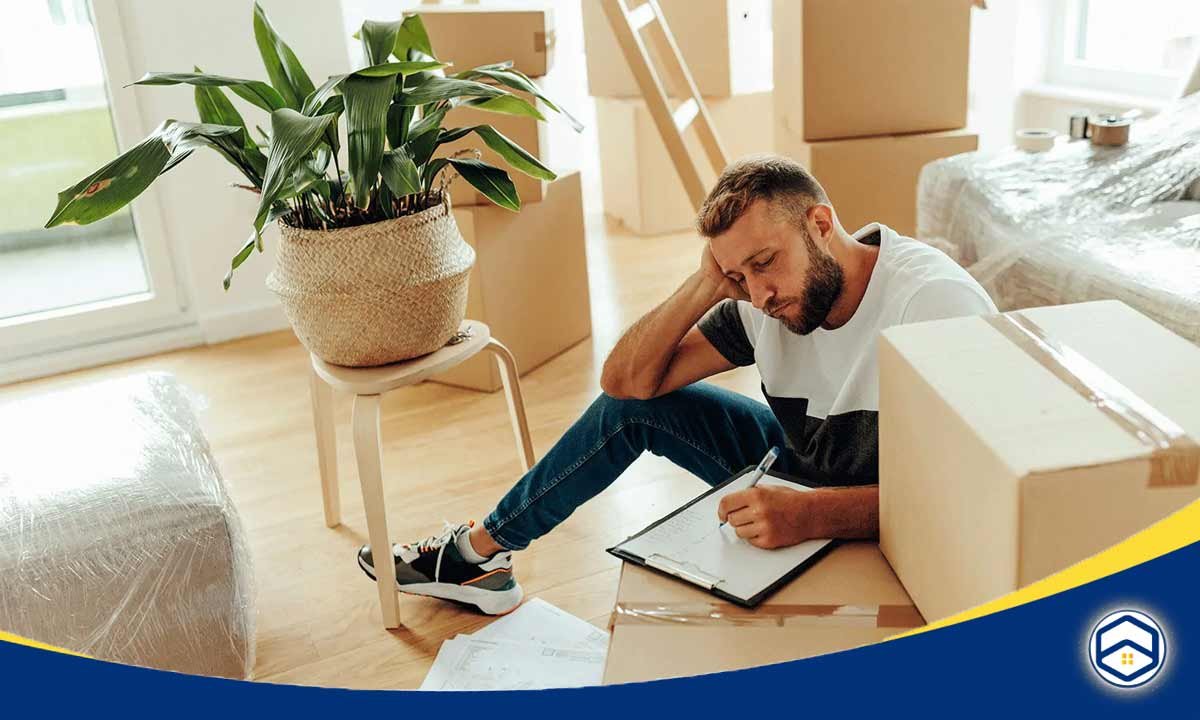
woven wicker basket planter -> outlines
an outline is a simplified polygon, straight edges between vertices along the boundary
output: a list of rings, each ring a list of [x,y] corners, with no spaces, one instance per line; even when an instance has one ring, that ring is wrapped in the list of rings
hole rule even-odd
[[[447,203],[409,216],[361,226],[326,231],[299,229],[281,223],[281,241],[275,267],[267,280],[268,287],[280,297],[292,327],[304,346],[327,363],[358,367],[382,365],[424,355],[443,347],[458,329],[466,313],[469,273],[475,261],[474,249],[463,240]]]

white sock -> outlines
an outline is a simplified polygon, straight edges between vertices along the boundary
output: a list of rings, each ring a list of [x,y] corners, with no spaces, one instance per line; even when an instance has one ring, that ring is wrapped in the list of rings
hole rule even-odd
[[[480,555],[473,547],[470,540],[468,531],[458,535],[456,539],[456,546],[464,559],[473,564],[479,564],[485,562],[489,559]]]

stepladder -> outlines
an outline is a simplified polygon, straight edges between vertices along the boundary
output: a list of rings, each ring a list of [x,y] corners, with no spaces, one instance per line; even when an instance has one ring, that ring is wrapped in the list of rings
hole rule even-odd
[[[601,4],[626,62],[629,66],[650,114],[693,208],[699,211],[707,194],[707,189],[728,164],[728,157],[703,99],[679,49],[657,0],[595,0]],[[697,133],[703,157],[698,159],[689,146],[686,135],[689,131]],[[684,89],[682,98],[669,98],[666,90],[667,86]]]

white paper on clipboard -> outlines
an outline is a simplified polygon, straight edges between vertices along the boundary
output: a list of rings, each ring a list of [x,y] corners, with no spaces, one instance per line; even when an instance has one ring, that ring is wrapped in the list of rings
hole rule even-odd
[[[735,597],[748,600],[771,586],[820,551],[832,541],[828,539],[809,540],[791,547],[768,550],[758,548],[737,537],[732,526],[720,527],[717,511],[719,503],[725,495],[744,489],[749,485],[750,473],[746,473],[719,490],[710,494],[656,526],[621,543],[615,548],[641,558],[648,566],[664,571],[707,589],[718,589]],[[768,475],[760,481],[759,486],[777,485],[807,492],[810,488]]]

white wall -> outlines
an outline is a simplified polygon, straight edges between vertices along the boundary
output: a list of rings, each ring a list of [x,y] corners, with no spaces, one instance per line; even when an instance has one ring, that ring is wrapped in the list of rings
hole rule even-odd
[[[242,177],[217,154],[201,150],[155,183],[181,289],[193,319],[198,322],[207,343],[287,327],[277,301],[263,283],[274,262],[273,246],[277,233],[273,228],[266,236],[267,252],[250,258],[234,276],[232,288],[226,293],[221,284],[235,250],[247,239],[257,202],[250,193],[227,186]],[[147,71],[191,71],[194,64],[207,72],[266,80],[252,31],[253,3],[249,0],[209,0],[199,3],[122,0],[120,10],[129,64],[135,76]],[[274,26],[294,50],[317,85],[329,75],[347,71],[349,64],[339,2],[260,0]],[[196,120],[192,89],[188,86],[112,88],[113,94],[136,93],[143,129],[148,135],[163,119]],[[255,123],[268,126],[266,113],[234,97],[235,102],[252,130]]]
[[[1044,78],[1044,49],[1049,28],[1048,15],[1050,4],[1042,0],[989,0],[987,10],[975,9],[972,17],[969,92],[969,125],[980,134],[981,150],[992,150],[1010,145],[1015,123],[1015,107],[1023,89]]]

